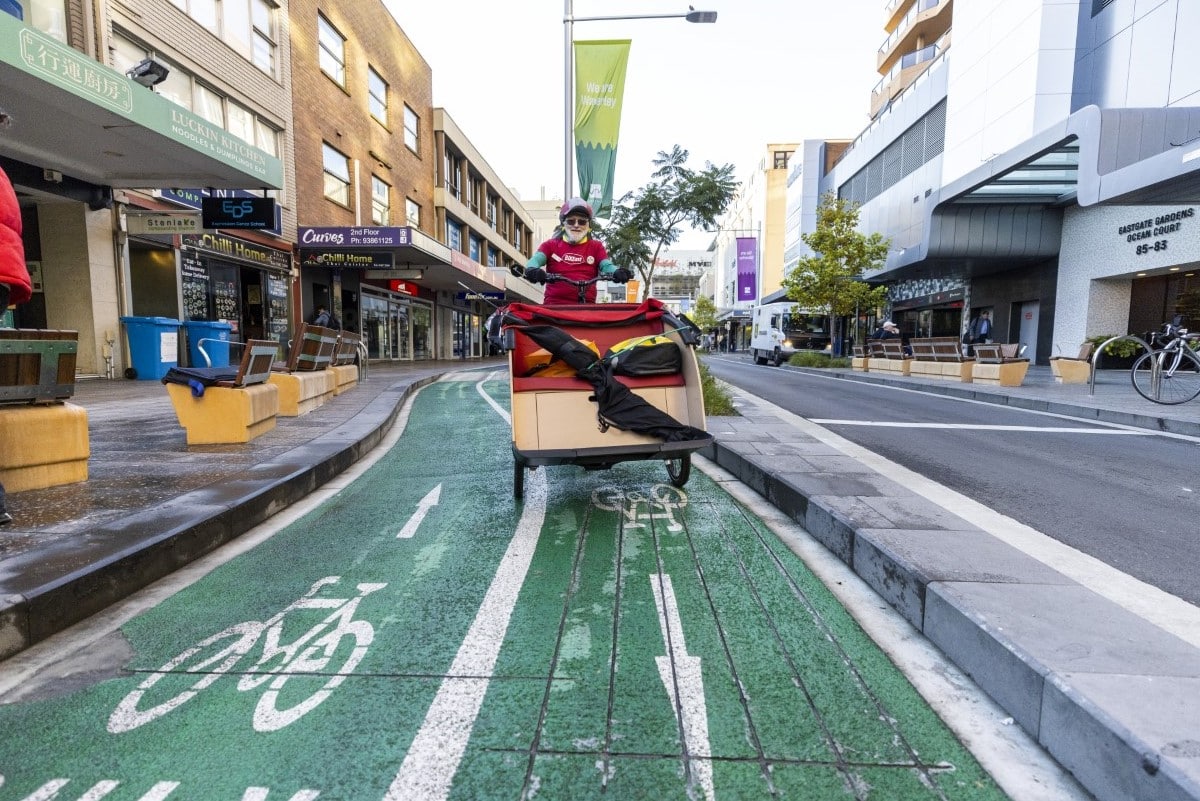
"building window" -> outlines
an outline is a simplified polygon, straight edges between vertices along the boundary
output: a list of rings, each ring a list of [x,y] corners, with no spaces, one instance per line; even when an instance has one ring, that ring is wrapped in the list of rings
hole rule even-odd
[[[420,228],[420,206],[417,202],[410,198],[406,198],[406,224],[415,228]]]
[[[787,169],[789,158],[789,153],[785,151],[776,151],[773,156],[774,160],[774,169]]]
[[[468,239],[468,256],[473,260],[477,262],[481,262],[482,248],[481,240],[472,234]]]
[[[1113,0],[1093,0],[1092,9],[1092,16],[1095,16],[1102,10],[1113,2]]]
[[[372,176],[372,223],[378,225],[390,225],[390,186],[377,176]]]
[[[388,107],[388,85],[377,71],[369,66],[368,74],[369,111],[373,117],[386,126],[388,121],[387,113]]]
[[[318,19],[319,63],[320,69],[324,72],[340,86],[345,87],[345,40],[341,35],[324,16],[319,14]]]
[[[268,0],[171,0],[172,4],[179,8],[195,21],[219,37],[230,47],[267,74],[274,75],[276,47],[275,24],[275,6]]]
[[[446,224],[446,234],[447,244],[453,251],[460,252],[462,247],[461,240],[462,234],[460,225],[453,220],[447,219]]]
[[[487,265],[490,267],[499,267],[499,253],[496,248],[489,247],[488,250]]]
[[[406,145],[415,152],[419,150],[419,119],[415,111],[406,105],[404,107],[404,141]]]
[[[323,144],[323,178],[324,194],[326,198],[346,206],[350,206],[350,181],[349,160],[347,156],[328,144]]]
[[[495,230],[497,226],[497,201],[496,196],[488,195],[486,203],[486,218],[490,227]]]
[[[39,30],[64,43],[68,43],[66,6],[64,0],[32,0],[24,3],[26,14],[25,23]]]
[[[448,151],[444,154],[444,179],[445,187],[452,196],[461,201],[462,199],[462,193],[460,184],[461,168],[461,159]]]

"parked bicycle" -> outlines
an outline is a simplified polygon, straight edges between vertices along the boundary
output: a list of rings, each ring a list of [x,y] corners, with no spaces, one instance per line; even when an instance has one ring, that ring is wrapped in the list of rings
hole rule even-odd
[[[1156,403],[1173,405],[1184,403],[1200,396],[1200,357],[1195,353],[1193,343],[1200,339],[1200,332],[1192,333],[1181,325],[1182,317],[1176,316],[1172,322],[1164,323],[1162,331],[1155,334],[1151,344],[1156,350],[1140,355],[1131,368],[1131,380],[1136,391],[1143,397]]]

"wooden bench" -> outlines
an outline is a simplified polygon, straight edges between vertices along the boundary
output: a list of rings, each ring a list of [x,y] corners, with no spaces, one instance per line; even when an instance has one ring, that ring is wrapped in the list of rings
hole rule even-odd
[[[272,374],[272,367],[278,355],[278,343],[270,340],[251,340],[243,346],[242,357],[235,375],[231,380],[220,380],[206,386],[197,380],[190,384],[170,382],[171,374],[163,378],[180,424],[186,431],[188,445],[245,443],[275,428],[279,407],[279,390],[268,381]],[[192,369],[191,373],[200,374],[202,370]],[[215,371],[222,368],[206,368]]]
[[[868,372],[893,373],[905,376],[909,375],[912,357],[904,352],[902,340],[898,337],[880,340],[868,340],[868,343],[874,343],[872,355],[868,357],[867,368]]]
[[[276,362],[268,382],[277,387],[279,394],[279,415],[287,417],[299,416],[322,406],[333,396],[335,381],[333,374],[327,370],[332,364],[337,345],[337,332],[331,329],[302,322],[298,328],[286,362]]]
[[[339,333],[329,369],[333,375],[334,386],[332,391],[334,396],[339,395],[355,386],[359,378],[359,370],[358,363],[361,338],[356,334],[344,330]]]
[[[851,369],[865,372],[869,371],[869,360],[871,356],[877,354],[882,358],[882,349],[880,340],[869,339],[862,345],[854,345],[852,349],[853,353],[851,360]]]
[[[1078,355],[1074,357],[1060,356],[1051,357],[1050,364],[1052,373],[1057,383],[1064,384],[1088,383],[1091,375],[1091,365],[1090,360],[1095,343],[1086,342],[1081,345]]]
[[[996,384],[1002,386],[1020,386],[1028,370],[1029,360],[1018,356],[1020,349],[1019,344],[993,344],[974,344],[975,363],[972,369],[972,381],[978,383]]]
[[[914,360],[910,367],[909,375],[926,377],[950,379],[968,383],[972,381],[973,358],[964,356],[959,338],[952,337],[936,337],[914,338],[910,341]]]
[[[18,492],[80,482],[87,480],[90,445],[86,410],[66,401],[74,394],[78,335],[77,331],[29,329],[0,329],[0,481],[8,492]]]

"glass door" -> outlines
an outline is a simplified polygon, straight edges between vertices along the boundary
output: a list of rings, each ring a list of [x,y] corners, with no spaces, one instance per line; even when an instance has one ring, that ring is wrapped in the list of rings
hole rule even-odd
[[[432,359],[433,336],[432,319],[432,309],[428,306],[414,304],[411,309],[412,325],[413,360],[427,360]]]

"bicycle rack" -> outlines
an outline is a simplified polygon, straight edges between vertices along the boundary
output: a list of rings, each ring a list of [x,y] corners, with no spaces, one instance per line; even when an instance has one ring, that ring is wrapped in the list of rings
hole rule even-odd
[[[1108,345],[1119,341],[1130,340],[1139,344],[1149,353],[1153,353],[1154,349],[1145,340],[1135,335],[1121,335],[1112,337],[1095,349],[1094,356],[1092,360],[1089,377],[1089,395],[1094,397],[1095,377],[1100,360]],[[1157,375],[1158,365],[1152,363],[1152,382],[1156,384],[1158,379]]]

